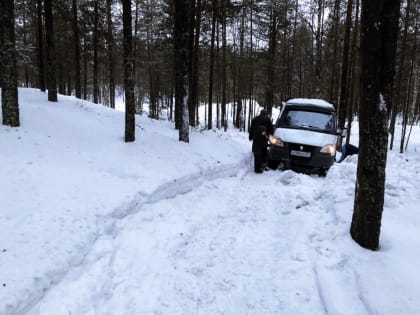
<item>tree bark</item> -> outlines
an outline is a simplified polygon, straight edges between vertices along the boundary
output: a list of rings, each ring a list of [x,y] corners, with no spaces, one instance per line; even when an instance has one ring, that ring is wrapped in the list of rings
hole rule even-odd
[[[193,75],[194,67],[195,51],[194,47],[195,41],[196,17],[196,0],[191,0],[189,8],[189,35],[188,39],[189,55],[191,56],[190,61],[188,73],[189,83],[189,97],[188,101],[189,113],[189,122],[191,126],[195,126],[195,108],[196,104],[193,96],[194,92],[194,82],[193,84],[194,79]]]
[[[245,22],[246,8],[244,5],[242,9],[240,31],[239,38],[240,36],[239,51],[239,57],[236,59],[237,63],[235,66],[235,74],[237,77],[237,89],[236,100],[235,104],[237,104],[235,111],[235,117],[236,127],[241,131],[245,131],[245,128],[243,128],[243,120],[244,116],[243,107],[243,99],[245,94],[244,91],[244,79],[241,71],[242,69],[242,65],[244,58],[244,51],[245,29]]]
[[[83,81],[84,86],[83,87],[83,99],[87,101],[88,91],[88,54],[87,35],[87,30],[86,23],[84,20],[83,25],[83,72],[84,70],[83,76],[84,80]]]
[[[27,24],[27,11],[24,9],[22,20],[23,26],[23,48],[25,52],[28,50],[28,41],[27,37],[28,33]],[[26,83],[24,85],[27,89],[29,86],[29,72],[28,61],[25,61],[24,64],[24,74],[25,78],[24,82]],[[25,3],[27,2],[23,0],[22,3],[24,8],[26,8],[29,4],[30,3]]]
[[[407,34],[409,26],[409,18],[411,7],[411,0],[407,0],[407,6],[406,10],[404,32],[403,32],[401,52],[401,56],[399,64],[400,67],[398,73],[396,82],[396,86],[394,98],[393,107],[389,109],[391,113],[390,132],[391,137],[389,146],[391,151],[393,148],[394,136],[395,130],[396,118],[398,113],[402,107],[400,100],[400,93],[401,87],[402,75],[405,71],[405,64],[407,40]]]
[[[266,89],[265,102],[264,106],[267,110],[267,114],[271,117],[272,113],[273,102],[274,92],[274,71],[276,59],[275,57],[277,36],[277,15],[274,8],[272,6],[270,13],[270,17],[269,40],[268,54],[267,73],[267,80]]]
[[[52,4],[51,0],[44,0],[45,26],[46,30],[47,52],[47,57],[46,74],[48,94],[48,101],[57,102],[57,89],[56,66],[57,68],[56,59],[56,55],[55,42],[53,22],[53,17]]]
[[[348,85],[348,72],[349,62],[350,40],[350,35],[352,20],[352,16],[353,0],[349,0],[347,3],[347,10],[346,17],[344,38],[343,51],[342,61],[341,82],[339,104],[339,108],[338,112],[339,116],[339,123],[338,121],[339,128],[343,129],[345,127],[345,123],[347,107]]]
[[[393,80],[395,71],[395,56],[398,31],[398,21],[400,0],[390,0],[385,2],[380,0],[362,0],[361,32],[361,95],[359,141],[359,154],[354,209],[350,232],[353,239],[360,245],[368,249],[375,250],[379,248],[379,238],[384,201],[385,179],[385,172],[387,156],[388,126],[388,106],[391,106]]]
[[[254,67],[253,34],[253,29],[254,25],[253,21],[254,3],[252,0],[250,10],[250,42],[249,63],[249,69],[250,67],[249,76],[248,95],[249,101],[248,116],[247,127],[246,131],[249,131],[250,124],[253,117],[254,108],[253,101],[253,97],[254,75]]]
[[[200,41],[201,19],[201,0],[197,0],[196,6],[195,23],[194,49],[192,59],[192,84],[190,96],[192,105],[190,106],[195,109],[195,119],[193,120],[193,124],[190,121],[190,124],[194,126],[198,125],[199,121],[198,111],[199,107],[198,94],[199,96],[199,73]],[[192,117],[191,113],[189,117]]]
[[[0,80],[0,85],[2,89],[1,97],[2,99],[2,121],[3,125],[8,125],[12,127],[16,127],[20,126],[19,111],[18,98],[16,60],[15,37],[14,0],[2,0],[0,4],[0,48],[0,61],[1,65]]]
[[[98,0],[94,0],[94,19],[93,40],[93,101],[94,103],[98,103],[99,92],[98,79],[98,53],[99,31],[99,15]],[[131,17],[131,13],[130,11],[130,15]]]
[[[38,74],[38,86],[42,92],[45,92],[46,88],[45,77],[44,54],[44,48],[43,25],[42,4],[42,0],[37,0],[37,40]]]
[[[324,18],[324,14],[325,0],[317,0],[318,2],[317,26],[316,37],[316,49],[315,72],[315,77],[314,94],[318,97],[322,97],[322,79],[321,75],[322,71],[322,56],[323,38]]]
[[[181,0],[175,0],[174,3],[175,14],[174,33],[175,64],[176,80],[175,87],[176,85],[175,94],[175,107],[179,109],[180,116],[179,135],[179,141],[189,142],[189,125],[188,102],[188,90],[189,92],[188,83],[189,54],[188,35],[189,27],[188,23],[189,1]]]
[[[221,112],[221,121],[224,131],[227,131],[227,124],[226,109],[227,97],[226,93],[227,77],[227,70],[226,68],[227,64],[226,59],[227,41],[226,36],[226,7],[225,10],[222,10],[222,63],[221,68],[222,74],[222,78],[221,82],[222,86]]]
[[[131,142],[135,141],[135,110],[134,87],[133,55],[132,46],[132,23],[131,0],[122,0],[123,10],[123,31],[124,53],[124,77],[125,99],[125,142]]]
[[[359,13],[360,1],[356,0],[356,6],[355,21],[354,25],[352,42],[351,46],[351,50],[349,66],[351,73],[349,77],[349,83],[350,83],[348,99],[347,108],[347,120],[348,124],[347,127],[347,131],[346,144],[350,144],[351,133],[352,123],[354,111],[354,106],[355,88],[359,81],[356,77],[356,56],[357,44],[359,25]]]
[[[337,75],[336,75],[338,48],[338,43],[339,39],[338,32],[340,21],[340,0],[335,0],[334,5],[334,12],[333,16],[334,28],[334,40],[332,56],[332,66],[330,84],[330,89],[329,98],[330,102],[336,104],[336,81]]]
[[[212,112],[213,114],[212,108],[213,98],[213,87],[214,73],[215,51],[215,44],[216,26],[217,12],[218,0],[212,0],[212,22],[211,35],[210,58],[209,80],[208,99],[208,129],[211,130],[212,128],[212,121],[213,117]]]
[[[109,86],[109,105],[111,108],[115,108],[115,84],[114,61],[114,45],[113,26],[111,10],[111,0],[106,0],[107,10],[107,25],[108,29],[107,30],[108,52],[108,64]]]
[[[416,59],[417,46],[418,24],[418,20],[419,10],[416,10],[416,16],[415,21],[416,21],[414,34],[413,38],[415,39],[414,42],[411,53],[411,63],[409,73],[408,86],[406,100],[404,108],[404,113],[403,126],[401,135],[400,148],[400,153],[404,153],[404,145],[407,128],[409,117],[409,106],[411,102],[411,98],[410,95],[414,95],[415,91],[414,92],[414,87],[416,84],[416,79],[418,78],[413,78],[415,74],[414,74],[416,67],[415,63]],[[405,17],[408,19],[408,16]],[[394,99],[397,101],[397,98]],[[408,11],[408,4],[407,9]],[[395,92],[398,93],[400,92]]]

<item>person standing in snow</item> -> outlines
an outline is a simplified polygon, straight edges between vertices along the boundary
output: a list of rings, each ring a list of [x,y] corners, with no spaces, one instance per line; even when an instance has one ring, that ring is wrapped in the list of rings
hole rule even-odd
[[[274,131],[273,125],[271,121],[267,115],[267,111],[264,109],[262,109],[259,115],[254,118],[251,122],[249,130],[249,140],[253,142],[252,147],[252,151],[254,154],[254,170],[256,173],[260,173],[266,168],[267,150],[268,141],[269,135],[272,135]],[[265,128],[258,128],[263,127]]]
[[[254,134],[253,138],[252,151],[254,155],[254,169],[255,173],[262,173],[266,166],[265,165],[267,157],[267,153],[268,141],[269,141],[265,126],[259,126],[256,133]]]
[[[259,174],[263,172],[266,166],[267,158],[268,137],[267,130],[264,126],[259,126],[256,132],[253,137],[252,148],[252,153],[254,153],[254,169],[255,173]]]

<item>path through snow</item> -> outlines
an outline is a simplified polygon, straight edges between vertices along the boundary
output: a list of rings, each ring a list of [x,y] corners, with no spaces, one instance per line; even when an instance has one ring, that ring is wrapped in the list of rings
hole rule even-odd
[[[341,311],[337,308],[347,304],[346,314],[369,314],[370,310],[357,292],[346,292],[346,284],[357,282],[357,275],[350,266],[351,258],[339,249],[340,242],[348,241],[347,222],[336,210],[335,204],[340,202],[340,197],[329,191],[334,182],[315,176],[309,176],[292,172],[267,172],[261,176],[250,172],[247,165],[235,175],[210,180],[210,175],[204,175],[196,189],[186,189],[174,182],[161,191],[153,201],[129,210],[130,215],[124,217],[111,229],[98,239],[82,264],[70,271],[62,281],[51,289],[28,314],[238,314],[336,314]],[[301,184],[307,186],[303,191],[299,189]],[[336,297],[342,298],[337,304]]]

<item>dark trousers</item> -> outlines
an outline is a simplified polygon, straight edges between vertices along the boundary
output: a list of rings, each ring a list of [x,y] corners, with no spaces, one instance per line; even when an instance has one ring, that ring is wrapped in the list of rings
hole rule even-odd
[[[266,161],[266,152],[263,153],[259,152],[254,152],[254,170],[256,173],[260,173],[263,171],[263,167],[265,167]]]

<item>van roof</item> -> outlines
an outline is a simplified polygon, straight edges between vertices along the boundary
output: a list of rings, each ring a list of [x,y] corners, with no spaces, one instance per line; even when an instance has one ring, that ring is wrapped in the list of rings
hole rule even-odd
[[[303,106],[307,107],[311,107],[311,106],[324,108],[330,110],[335,110],[334,105],[326,101],[321,99],[301,98],[295,98],[287,100],[286,105],[286,106],[291,105]]]

